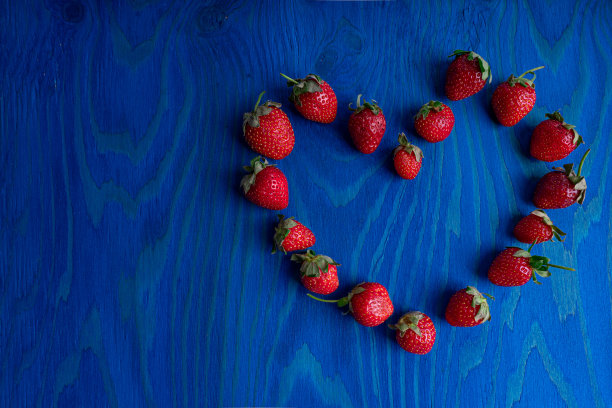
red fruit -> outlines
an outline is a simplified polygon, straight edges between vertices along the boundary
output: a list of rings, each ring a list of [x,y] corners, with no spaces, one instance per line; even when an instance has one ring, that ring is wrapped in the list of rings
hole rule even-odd
[[[264,93],[263,91],[259,96],[255,107],[252,112],[248,112],[243,115],[243,132],[246,141],[250,148],[261,155],[277,160],[283,159],[292,151],[295,141],[294,133],[290,122],[286,114],[280,109],[281,104],[276,102],[268,101],[261,105],[259,103]]]
[[[354,112],[350,116],[348,125],[349,133],[355,145],[360,152],[367,154],[374,152],[379,145],[385,132],[386,126],[386,120],[381,108],[373,100],[372,103],[366,102],[360,106],[360,99],[362,95],[357,96],[357,109],[348,108]]]
[[[522,286],[531,279],[537,284],[541,284],[536,278],[536,274],[542,277],[548,277],[552,274],[548,271],[548,267],[555,267],[568,270],[575,270],[566,267],[549,264],[550,259],[540,256],[532,256],[529,251],[535,243],[535,241],[530,247],[528,251],[515,247],[510,247],[500,253],[493,261],[488,272],[488,278],[493,284],[506,287],[517,286]]]
[[[545,68],[542,66],[527,71],[517,78],[511,75],[507,81],[499,85],[494,92],[492,98],[492,108],[499,122],[504,126],[510,127],[515,125],[531,111],[535,103],[536,99],[535,86],[534,82],[536,77],[534,71]],[[533,79],[528,79],[523,77],[527,74],[533,74]]]
[[[551,209],[565,208],[575,203],[583,204],[587,187],[585,178],[580,175],[584,161],[590,150],[589,148],[585,153],[581,160],[577,175],[573,170],[573,164],[568,164],[564,165],[564,169],[558,168],[554,171],[550,172],[542,177],[536,186],[533,197],[533,202],[538,208]]]
[[[267,160],[262,159],[258,156],[252,160],[250,166],[244,166],[245,170],[251,173],[244,176],[241,181],[241,186],[248,200],[264,208],[275,210],[281,210],[287,207],[288,203],[288,184],[285,175],[277,168],[273,165],[268,164]]]
[[[294,217],[284,218],[284,215],[278,214],[279,222],[275,229],[274,242],[274,248],[272,253],[274,253],[280,248],[285,254],[292,251],[303,250],[314,245],[316,241],[315,237],[311,230],[299,222],[294,219]]]
[[[336,266],[340,264],[333,261],[330,257],[323,255],[316,255],[314,251],[310,250],[303,254],[295,254],[291,256],[291,260],[295,262],[301,263],[300,271],[302,284],[310,291],[320,294],[326,295],[335,291],[339,285]]]
[[[335,119],[337,111],[337,101],[335,93],[328,83],[323,80],[319,76],[312,74],[307,75],[306,78],[295,80],[281,73],[281,76],[288,80],[287,85],[293,87],[293,91],[290,97],[296,108],[305,118],[316,122],[325,123],[331,123]]]
[[[394,151],[394,166],[397,172],[402,178],[411,180],[415,178],[419,172],[422,164],[423,154],[420,148],[409,143],[405,134],[401,132],[398,137],[399,146]]]
[[[431,319],[426,315],[420,312],[409,312],[401,317],[397,324],[388,326],[396,331],[396,340],[403,349],[414,354],[426,354],[431,351],[436,339],[436,329]]]
[[[545,114],[549,119],[544,121],[537,125],[532,134],[530,145],[530,154],[535,158],[542,161],[550,162],[563,159],[576,149],[579,144],[584,143],[582,138],[575,129],[575,126],[565,123],[563,118],[558,111],[551,114]]]
[[[543,210],[535,210],[518,222],[513,231],[514,235],[519,241],[528,244],[532,244],[535,240],[539,243],[551,240],[553,236],[559,241],[563,241],[566,234],[556,226],[554,226],[551,220]]]
[[[453,326],[466,327],[470,327],[478,325],[490,320],[490,316],[489,307],[486,299],[475,287],[470,286],[457,292],[452,296],[446,309],[445,316],[447,322]],[[488,294],[484,294],[492,299],[494,298]]]
[[[450,100],[455,101],[466,98],[480,91],[484,86],[487,80],[491,82],[492,78],[489,64],[479,55],[471,51],[456,50],[448,57],[457,56],[451,63],[446,73],[445,91],[446,95]]]
[[[371,327],[381,325],[393,312],[394,308],[386,289],[382,284],[365,282],[367,283],[361,283],[353,288],[346,297],[334,300],[328,300],[320,299],[308,294],[308,296],[316,300],[331,303],[337,303],[338,307],[348,306],[356,321],[364,326]]]
[[[453,112],[447,105],[437,101],[431,101],[421,107],[415,118],[415,127],[418,134],[429,142],[434,143],[439,142],[447,138],[454,127],[455,119]]]

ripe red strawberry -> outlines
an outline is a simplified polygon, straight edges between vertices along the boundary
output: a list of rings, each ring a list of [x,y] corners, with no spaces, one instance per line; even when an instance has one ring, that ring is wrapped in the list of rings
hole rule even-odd
[[[584,161],[590,150],[589,148],[585,153],[581,160],[577,175],[573,170],[573,164],[568,164],[564,165],[564,169],[560,168],[555,168],[556,171],[549,172],[541,178],[536,186],[533,197],[533,201],[536,207],[547,209],[555,209],[568,207],[576,202],[582,204],[584,200],[587,186],[585,178],[580,175]]]
[[[515,125],[531,111],[536,101],[536,95],[534,82],[536,78],[534,71],[544,68],[544,65],[527,71],[518,77],[511,75],[507,81],[499,85],[495,90],[492,97],[492,108],[499,122],[504,126],[510,127]],[[529,79],[523,78],[527,74],[533,74],[533,78]]]
[[[537,125],[532,134],[530,145],[530,154],[535,158],[542,161],[550,162],[563,159],[576,149],[579,144],[584,143],[582,138],[575,129],[575,126],[565,123],[563,118],[558,111],[551,114],[545,114],[549,119],[544,121]]]
[[[445,92],[447,97],[454,102],[468,97],[480,91],[484,86],[487,80],[491,82],[492,78],[489,64],[479,55],[472,51],[455,50],[449,57],[455,56],[456,57],[451,63],[446,73]]]
[[[510,247],[501,252],[493,261],[488,272],[488,278],[493,284],[506,287],[517,286],[522,286],[531,279],[537,284],[541,284],[536,278],[536,274],[542,277],[548,277],[552,274],[548,271],[549,266],[574,271],[574,269],[556,265],[550,264],[548,258],[540,256],[532,256],[529,252],[535,243],[526,251],[516,247]]]
[[[396,340],[403,349],[414,354],[426,354],[431,351],[436,339],[436,329],[431,319],[427,315],[420,312],[409,312],[401,317],[397,324],[393,325],[389,325],[389,328],[396,330]]]
[[[294,219],[294,217],[284,218],[284,215],[278,214],[279,222],[275,229],[274,242],[273,254],[279,249],[285,253],[293,251],[302,250],[314,246],[316,240],[314,235],[310,229]]]
[[[415,178],[419,172],[422,164],[423,154],[420,148],[409,143],[405,134],[401,132],[398,137],[399,146],[394,151],[394,166],[397,172],[402,178],[411,180]]]
[[[515,227],[513,231],[514,235],[519,241],[528,244],[532,244],[535,240],[539,243],[551,240],[553,236],[559,241],[563,241],[566,234],[552,223],[551,219],[548,216],[543,210],[535,210],[520,220]]]
[[[475,287],[470,286],[457,292],[452,296],[446,309],[445,316],[447,322],[453,326],[466,327],[470,327],[478,325],[490,320],[490,316],[489,307],[486,298],[482,295],[486,295],[492,299],[494,298],[488,294],[481,294]]]
[[[381,325],[393,312],[394,308],[387,291],[383,285],[376,283],[365,282],[359,284],[352,289],[347,296],[340,299],[332,300],[326,300],[317,298],[312,295],[308,294],[308,296],[316,300],[331,303],[337,303],[337,307],[343,307],[348,304],[349,310],[353,315],[356,321],[363,326],[371,327]]]
[[[360,103],[361,93],[357,98],[357,109],[348,108],[354,112],[350,115],[348,126],[349,132],[354,144],[360,152],[367,154],[374,152],[379,145],[385,132],[386,126],[386,120],[381,108],[376,103],[376,101],[366,102],[362,105]]]
[[[243,132],[246,141],[251,149],[260,154],[275,160],[279,160],[285,157],[292,151],[295,141],[294,133],[290,122],[286,114],[280,109],[281,104],[276,102],[268,101],[261,105],[259,103],[265,91],[260,94],[256,104],[252,112],[243,113]]]
[[[306,78],[295,80],[281,73],[281,74],[287,81],[287,86],[293,86],[293,91],[290,97],[296,108],[305,118],[316,122],[325,123],[331,123],[335,119],[337,111],[337,99],[333,90],[329,84],[316,75],[312,74],[307,75]]]
[[[258,156],[252,160],[250,166],[244,166],[244,169],[250,173],[241,178],[241,186],[248,200],[262,207],[273,210],[281,210],[287,207],[288,203],[288,184],[285,175],[277,168],[273,165],[268,164],[267,160],[262,159]]]
[[[340,264],[333,261],[330,257],[323,255],[316,255],[314,251],[310,250],[303,254],[295,254],[291,256],[291,260],[295,262],[301,263],[300,271],[302,284],[310,291],[320,294],[326,295],[335,291],[339,285],[336,266]]]
[[[434,143],[439,142],[447,138],[454,127],[455,119],[453,112],[447,105],[437,101],[431,101],[421,107],[415,118],[415,129],[419,135],[429,142]]]

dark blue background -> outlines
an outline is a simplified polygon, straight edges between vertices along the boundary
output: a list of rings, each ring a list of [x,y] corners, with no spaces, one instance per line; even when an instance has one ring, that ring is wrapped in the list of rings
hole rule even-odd
[[[611,189],[612,7],[609,1],[367,2],[299,1],[266,2],[74,1],[0,1],[0,406],[369,406],[392,407],[431,406],[612,406],[612,258]],[[332,306],[309,300],[288,257],[269,254],[276,213],[249,204],[238,189],[243,166],[255,155],[242,140],[241,119],[264,88],[269,98],[283,103],[297,134],[294,152],[277,164],[289,178],[291,202],[284,214],[296,216],[317,234],[316,250],[341,262],[339,297],[360,281],[375,280],[388,287],[398,315],[416,308],[433,317],[439,339],[429,356],[415,356],[400,350],[387,327],[363,328]],[[592,151],[584,168],[589,187],[584,205],[548,212],[569,237],[564,243],[545,243],[535,251],[578,272],[557,271],[540,286],[507,289],[491,286],[485,273],[496,252],[516,243],[510,234],[518,218],[534,209],[530,199],[536,181],[552,167],[528,156],[529,137],[535,125],[556,108],[577,128]],[[339,99],[339,114],[331,126],[307,122],[291,107],[280,71],[296,78],[315,71],[332,85]],[[509,76],[539,65],[536,108],[515,128],[503,128],[492,119],[490,100],[494,87]],[[449,103],[442,94],[448,54],[455,48],[474,49],[491,63],[494,83],[467,100]],[[347,133],[348,105],[360,93],[379,102],[387,117],[387,133],[375,154],[363,156],[351,146]],[[492,321],[476,328],[451,328],[442,316],[451,293],[469,284],[494,295]],[[455,130],[447,140],[434,146],[415,136],[411,120],[420,105],[435,98],[450,104],[456,116]],[[393,172],[391,154],[400,130],[425,151],[423,169],[415,181],[402,180]],[[568,160],[577,162],[586,148],[582,145]]]

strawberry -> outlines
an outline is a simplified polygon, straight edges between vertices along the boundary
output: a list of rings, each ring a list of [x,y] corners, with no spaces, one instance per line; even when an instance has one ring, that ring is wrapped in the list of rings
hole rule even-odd
[[[275,160],[279,160],[285,157],[292,151],[295,141],[294,133],[290,122],[286,114],[280,109],[281,104],[276,102],[268,101],[261,105],[259,103],[265,91],[260,94],[252,112],[243,113],[243,133],[246,141],[251,149],[260,154]]]
[[[241,186],[248,200],[262,207],[273,210],[281,210],[287,207],[288,203],[288,184],[285,175],[277,168],[273,165],[268,164],[267,160],[263,159],[259,156],[251,160],[251,166],[244,166],[244,169],[250,173],[244,176],[241,181]]]
[[[479,55],[472,51],[455,50],[449,57],[455,56],[456,57],[451,63],[446,73],[445,92],[447,97],[454,102],[468,97],[480,91],[484,86],[487,80],[491,82],[492,78],[489,64]]]
[[[552,114],[544,115],[549,119],[544,121],[537,125],[532,134],[530,145],[530,154],[535,158],[542,161],[550,162],[564,159],[580,144],[585,142],[575,129],[575,126],[566,123],[560,113],[557,111]]]
[[[326,300],[317,298],[310,294],[308,296],[319,301],[331,303],[337,303],[337,307],[349,306],[349,310],[353,315],[356,321],[360,324],[367,327],[377,326],[383,323],[393,312],[394,308],[387,291],[383,285],[376,283],[365,282],[359,284],[352,289],[347,296],[340,299],[332,300]]]
[[[276,253],[277,249],[282,250],[285,254],[292,251],[303,250],[314,245],[316,241],[315,237],[311,230],[299,222],[294,219],[294,217],[284,218],[284,215],[278,214],[279,222],[275,229],[274,240],[274,248],[272,253]]]
[[[517,240],[524,243],[529,244],[535,241],[539,243],[551,240],[554,236],[558,241],[563,241],[566,234],[552,223],[551,219],[548,216],[543,210],[535,210],[520,220],[514,228],[513,233]]]
[[[393,325],[389,325],[389,328],[396,330],[396,340],[403,349],[414,354],[426,354],[431,351],[436,339],[436,329],[431,319],[426,314],[419,312],[409,312],[401,317],[397,324]]]
[[[490,313],[488,304],[486,298],[482,295],[486,295],[492,299],[494,298],[488,294],[481,294],[475,287],[470,286],[457,292],[452,296],[446,308],[445,315],[447,322],[453,326],[466,327],[470,327],[478,325],[490,320]]]
[[[493,261],[488,272],[488,278],[493,284],[506,287],[517,286],[522,286],[531,279],[537,284],[541,284],[536,278],[536,274],[542,277],[548,277],[552,274],[548,271],[549,266],[574,271],[574,269],[556,265],[550,264],[548,258],[540,256],[532,256],[529,251],[537,241],[534,241],[528,250],[526,251],[516,247],[510,247],[501,252]]]
[[[398,137],[399,146],[393,152],[394,156],[393,159],[395,168],[400,177],[411,180],[415,178],[419,172],[422,164],[423,153],[422,153],[421,149],[416,146],[409,143],[405,134],[401,132]]]
[[[533,201],[536,207],[547,209],[555,209],[568,207],[576,202],[582,204],[584,200],[587,186],[585,178],[580,175],[584,161],[590,150],[589,148],[585,153],[580,162],[577,175],[573,170],[573,164],[566,164],[563,168],[555,168],[556,171],[549,172],[541,178],[536,186],[533,197]]]
[[[335,119],[337,111],[337,99],[333,90],[328,83],[323,80],[319,76],[312,74],[307,75],[306,78],[295,80],[281,73],[281,74],[287,81],[287,86],[294,87],[290,99],[294,104],[296,108],[305,118],[316,122],[325,123],[331,123]]]
[[[421,107],[415,118],[415,128],[417,133],[427,141],[433,143],[439,142],[447,138],[454,127],[455,119],[453,112],[447,105],[437,101],[431,101]]]
[[[348,126],[349,132],[354,144],[360,152],[367,154],[374,152],[379,145],[385,132],[386,126],[386,120],[381,108],[372,99],[372,103],[366,101],[362,106],[360,103],[361,93],[357,98],[357,105],[356,109],[351,108],[349,104],[349,109],[354,112],[350,115]]]
[[[335,291],[339,285],[336,266],[340,264],[333,261],[330,257],[323,255],[317,255],[313,250],[309,250],[303,254],[293,254],[290,259],[295,262],[301,263],[300,271],[302,284],[310,291],[320,294],[326,295]]]
[[[534,71],[544,68],[544,65],[527,71],[518,77],[511,75],[507,81],[499,85],[495,90],[492,97],[492,107],[496,117],[503,126],[510,127],[515,125],[531,111],[536,101],[536,95],[534,82],[536,78]],[[528,79],[523,77],[527,74],[532,74],[534,78]]]

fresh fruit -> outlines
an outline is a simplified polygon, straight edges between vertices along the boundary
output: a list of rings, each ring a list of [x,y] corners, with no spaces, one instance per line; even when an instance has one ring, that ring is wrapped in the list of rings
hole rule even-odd
[[[278,249],[282,250],[285,254],[292,251],[302,250],[314,246],[316,240],[314,235],[310,229],[294,219],[294,217],[285,218],[282,214],[278,214],[279,222],[275,229],[274,240],[274,248],[272,253],[276,253]]]
[[[394,157],[393,158],[394,166],[397,172],[402,178],[411,180],[415,178],[419,172],[422,164],[423,154],[420,148],[408,142],[405,133],[400,133],[398,137],[399,146],[393,152]]]
[[[446,74],[445,91],[446,95],[450,100],[457,101],[468,97],[480,91],[484,86],[487,81],[491,82],[492,78],[489,64],[479,55],[472,51],[455,50],[449,57],[455,56],[448,69]]]
[[[552,274],[548,271],[549,267],[554,267],[574,271],[574,269],[556,265],[549,263],[550,259],[542,256],[532,256],[529,252],[535,243],[534,241],[527,251],[521,249],[516,247],[510,247],[501,252],[493,261],[488,272],[488,278],[493,284],[506,287],[517,286],[522,286],[532,278],[535,283],[540,284],[536,277],[536,274],[542,277],[548,277]]]
[[[310,294],[307,295],[316,300],[329,303],[337,303],[338,307],[348,306],[356,321],[363,326],[371,327],[381,325],[393,312],[394,308],[387,291],[385,287],[378,283],[365,282],[359,284],[352,289],[347,296],[340,299],[332,300],[327,300],[318,298]]]
[[[294,88],[293,89],[290,99],[294,104],[296,108],[305,118],[316,122],[325,123],[331,123],[335,119],[337,111],[337,98],[331,86],[317,75],[311,74],[302,79],[295,80],[281,73],[281,74],[287,81],[287,85]]]
[[[489,307],[486,299],[483,295],[487,296],[493,299],[491,295],[485,294],[481,294],[475,287],[470,286],[457,292],[452,296],[446,308],[445,317],[448,323],[453,326],[466,327],[472,327],[483,323],[491,319],[490,314]]]
[[[354,110],[350,105],[349,109],[354,112],[350,116],[348,125],[349,133],[354,144],[360,152],[367,154],[374,152],[379,145],[385,132],[386,126],[386,120],[381,108],[376,103],[376,101],[366,102],[362,105],[360,103],[361,93],[357,98],[357,106]]]
[[[545,68],[541,66],[525,72],[518,77],[511,75],[507,81],[499,85],[495,90],[492,97],[492,108],[499,122],[504,126],[510,127],[515,125],[531,111],[535,103],[536,99],[535,84],[536,75],[534,71]],[[528,74],[534,75],[531,79],[523,78]]]
[[[280,109],[281,104],[276,102],[268,101],[261,105],[259,103],[265,91],[260,94],[252,112],[243,113],[243,132],[246,141],[251,149],[260,154],[275,160],[280,160],[287,156],[292,151],[295,141],[294,133],[290,122],[286,114]]]
[[[415,118],[415,128],[417,133],[427,141],[433,143],[439,142],[447,138],[450,134],[454,126],[455,118],[451,109],[444,103],[437,101],[431,101],[421,107]]]
[[[558,241],[563,241],[566,234],[552,223],[551,219],[548,216],[543,210],[536,210],[524,217],[518,222],[513,231],[515,238],[523,243],[530,244],[536,241],[539,243],[551,240],[554,236]]]
[[[273,165],[270,164],[259,156],[251,160],[250,166],[244,166],[244,169],[249,173],[242,178],[241,185],[247,199],[255,204],[268,209],[275,210],[281,210],[286,208],[288,204],[288,183],[286,178],[282,171]]]
[[[575,203],[583,204],[587,187],[585,178],[580,175],[586,157],[590,151],[590,149],[585,152],[580,162],[578,172],[574,173],[573,168],[573,164],[566,164],[563,168],[555,168],[555,171],[549,172],[541,178],[536,186],[533,197],[533,201],[536,207],[547,209],[552,209],[565,208]]]
[[[575,126],[566,123],[560,113],[557,111],[544,115],[549,119],[544,121],[537,125],[532,134],[530,145],[530,154],[535,158],[542,161],[550,162],[564,159],[580,144],[585,142],[575,129]]]
[[[302,284],[309,290],[315,293],[326,295],[335,291],[339,285],[336,266],[340,264],[333,261],[330,257],[323,255],[317,255],[313,250],[309,250],[303,254],[293,254],[290,259],[295,262],[301,263],[300,271]]]
[[[431,319],[426,314],[419,312],[410,312],[403,315],[395,325],[389,325],[389,328],[396,330],[396,340],[403,349],[414,354],[426,354],[431,351],[436,339],[436,329]]]

